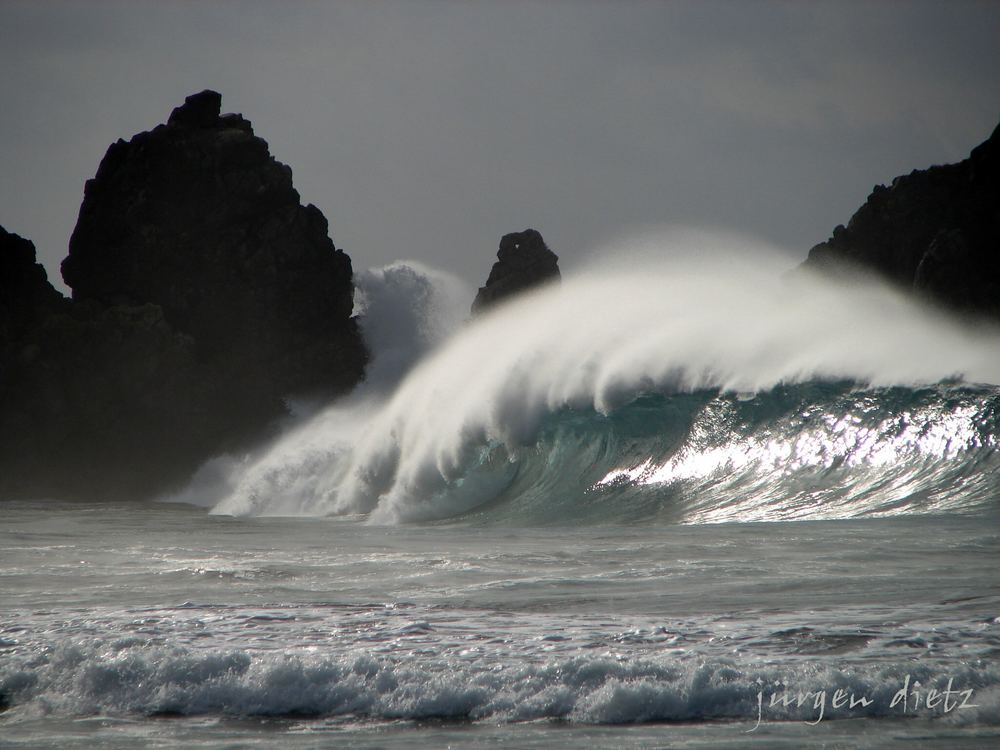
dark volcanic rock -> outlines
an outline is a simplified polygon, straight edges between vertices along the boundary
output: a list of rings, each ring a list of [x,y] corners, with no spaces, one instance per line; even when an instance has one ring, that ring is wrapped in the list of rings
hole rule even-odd
[[[367,357],[352,311],[353,284],[350,258],[329,241],[326,219],[315,206],[301,206],[288,167],[271,158],[266,144],[240,115],[219,115],[221,96],[206,90],[173,111],[168,124],[112,145],[87,189],[62,273],[73,291],[72,302],[60,296],[48,282],[29,242],[3,231],[0,240],[0,497],[138,498],[178,485],[211,455],[241,447],[269,433],[286,410],[287,397],[340,393],[360,382]]]
[[[154,305],[100,309],[86,304],[43,318],[5,359],[0,381],[0,498],[47,497],[101,499],[135,499],[181,480],[216,450],[234,445],[240,427],[249,433],[248,419],[260,420],[264,405],[243,400],[242,424],[223,415],[238,398],[233,394],[219,392],[213,380],[197,362],[193,340],[172,330],[163,317],[162,310]],[[269,404],[272,418],[280,413],[280,403]]]
[[[34,243],[0,227],[0,346],[20,339],[43,318],[63,308],[67,301],[51,285],[41,264],[37,263]]]
[[[366,355],[359,334],[351,320],[353,297],[351,260],[330,241],[326,219],[315,206],[301,206],[290,168],[271,157],[266,141],[254,135],[249,123],[238,115],[219,116],[221,95],[208,91],[191,96],[171,114],[168,124],[111,145],[94,178],[87,183],[79,218],[62,271],[75,300],[91,300],[103,305],[159,305],[170,325],[193,337],[203,360],[227,360],[236,376],[269,381],[269,388],[284,394],[317,390],[336,391],[353,386],[361,377]]]
[[[208,128],[214,126],[220,116],[222,98],[220,93],[209,90],[205,90],[199,93],[186,97],[184,104],[175,108],[168,119],[168,125],[195,128]]]
[[[1000,125],[988,140],[972,151],[970,157],[957,164],[936,166],[893,179],[890,187],[876,186],[864,205],[855,214],[846,227],[838,226],[829,240],[812,248],[803,267],[826,272],[851,273],[853,269],[872,269],[890,281],[957,310],[1000,317]]]
[[[497,255],[498,261],[493,265],[485,286],[480,288],[472,306],[472,314],[481,313],[507,298],[547,282],[559,280],[558,257],[548,248],[539,232],[533,229],[527,229],[522,232],[507,234],[502,237]]]

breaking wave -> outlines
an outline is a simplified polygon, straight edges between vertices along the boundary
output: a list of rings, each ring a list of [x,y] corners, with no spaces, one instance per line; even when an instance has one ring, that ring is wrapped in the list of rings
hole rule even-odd
[[[317,716],[389,720],[454,719],[504,721],[559,719],[582,723],[613,724],[659,721],[754,720],[804,720],[892,716],[945,717],[940,698],[927,705],[927,690],[952,690],[948,719],[963,723],[996,721],[1000,672],[983,662],[948,671],[933,664],[916,664],[908,660],[879,662],[848,668],[801,663],[773,665],[742,664],[732,660],[689,662],[651,658],[623,661],[611,655],[554,659],[541,663],[499,665],[456,659],[420,659],[402,663],[363,652],[332,658],[315,655],[266,654],[175,648],[124,642],[65,645],[29,661],[8,663],[0,672],[0,695],[19,707],[22,720],[33,715],[252,716]],[[838,706],[832,705],[834,688],[847,696]],[[903,705],[897,694],[916,684]]]
[[[847,517],[901,513],[978,512],[996,502],[1000,395],[1000,334],[986,324],[961,323],[874,283],[840,284],[786,271],[788,260],[742,242],[734,254],[732,238],[677,235],[659,240],[656,249],[681,247],[688,258],[671,262],[618,249],[603,263],[458,327],[452,304],[448,327],[415,355],[392,360],[374,340],[376,381],[392,382],[395,387],[360,391],[299,426],[268,449],[229,468],[222,490],[201,493],[200,501],[225,514],[365,514],[375,524],[450,519],[512,523],[681,523]],[[412,312],[384,317],[381,331],[405,330],[415,319]],[[393,379],[378,374],[380,358],[392,364]],[[419,271],[409,276],[410,288],[434,289],[416,282]]]

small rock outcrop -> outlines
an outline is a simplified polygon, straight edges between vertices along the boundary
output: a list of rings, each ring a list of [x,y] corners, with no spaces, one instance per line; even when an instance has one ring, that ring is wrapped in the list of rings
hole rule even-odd
[[[546,283],[560,280],[558,256],[550,250],[539,232],[530,228],[523,231],[504,235],[501,239],[497,255],[498,259],[492,267],[485,286],[480,288],[472,306],[472,314],[480,314],[512,296]]]
[[[362,378],[368,356],[352,313],[353,284],[350,258],[330,241],[326,219],[314,205],[302,206],[288,167],[276,161],[242,115],[220,115],[221,95],[207,90],[188,99],[171,113],[168,123],[111,146],[87,188],[62,271],[73,297],[67,300],[50,285],[29,241],[0,230],[0,499],[42,497],[99,499],[147,497],[180,484],[206,459],[221,452],[238,449],[268,434],[287,411],[288,397],[334,395],[354,387]]]
[[[895,178],[889,187],[878,185],[846,226],[838,226],[830,239],[812,248],[802,268],[843,275],[860,269],[873,270],[887,280],[945,306],[963,312],[1000,318],[1000,125],[987,141],[975,148],[967,159],[955,164],[932,167]]]

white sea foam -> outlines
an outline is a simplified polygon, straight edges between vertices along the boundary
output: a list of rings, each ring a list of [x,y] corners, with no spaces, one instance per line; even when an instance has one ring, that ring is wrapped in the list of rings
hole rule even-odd
[[[209,493],[219,514],[366,513],[378,523],[452,515],[489,500],[497,476],[465,478],[464,467],[491,444],[512,448],[531,442],[544,415],[564,407],[608,412],[648,390],[691,391],[707,388],[750,394],[781,384],[820,378],[849,379],[874,386],[927,384],[954,377],[977,383],[1000,383],[1000,337],[994,328],[962,325],[874,282],[843,285],[801,274],[787,274],[788,259],[765,247],[727,237],[687,233],[608,250],[606,259],[566,278],[563,283],[524,297],[462,327],[442,347],[416,347],[430,352],[394,389],[365,389],[295,429],[264,453],[231,472],[223,495]],[[376,357],[370,378],[373,386],[393,382],[379,363],[396,376],[415,360],[409,341],[424,341],[421,305],[435,287],[429,272],[392,268],[359,279],[373,305],[365,330]],[[398,289],[409,289],[400,305]]]
[[[417,261],[398,261],[384,267],[365,270],[355,275],[355,314],[360,316],[362,332],[373,358],[365,376],[365,390],[392,387],[424,355],[443,341],[462,324],[467,315],[470,290],[466,284],[452,274],[431,268]]]
[[[160,499],[165,501],[214,506],[223,498],[240,497],[238,514],[304,515],[328,512],[324,501],[341,477],[337,468],[346,468],[345,459],[355,438],[362,433],[372,414],[377,412],[398,382],[422,356],[439,345],[465,321],[471,292],[465,283],[450,273],[430,268],[418,261],[398,261],[384,267],[371,269],[355,274],[355,314],[360,316],[362,333],[372,355],[363,384],[331,408],[318,408],[313,404],[292,403],[293,414],[279,439],[246,455],[216,457],[204,464],[186,488]]]
[[[283,654],[249,654],[233,651],[202,651],[150,646],[136,640],[63,646],[29,663],[9,664],[0,672],[0,691],[24,715],[155,715],[278,716],[299,715],[413,719],[441,718],[504,721],[525,721],[559,718],[581,723],[616,724],[654,721],[700,721],[716,719],[817,721],[823,719],[901,716],[946,717],[956,722],[996,721],[999,672],[988,666],[971,666],[947,670],[905,662],[879,663],[843,670],[829,664],[788,663],[778,666],[742,664],[735,661],[671,662],[654,659],[621,661],[611,655],[492,665],[475,660],[422,658],[401,663],[363,651],[334,658]],[[954,692],[947,713],[940,701],[926,705],[927,689],[945,690],[950,679]],[[855,698],[855,705],[832,705],[835,689]],[[771,695],[807,696],[800,702],[771,701]],[[908,706],[893,700],[904,685]]]

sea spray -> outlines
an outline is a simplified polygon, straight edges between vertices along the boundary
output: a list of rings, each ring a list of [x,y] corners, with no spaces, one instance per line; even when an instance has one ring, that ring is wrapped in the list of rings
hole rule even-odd
[[[762,247],[725,238],[715,240],[712,254],[699,258],[671,251],[671,246],[691,239],[665,238],[662,257],[629,261],[627,246],[606,254],[615,261],[597,263],[566,277],[563,284],[522,298],[465,326],[418,363],[389,395],[351,398],[296,429],[241,473],[214,509],[220,513],[365,513],[380,523],[454,516],[494,500],[510,487],[545,424],[558,414],[609,416],[644,394],[706,394],[711,398],[750,398],[779,386],[840,381],[871,389],[934,384],[946,380],[978,384],[1000,383],[1000,338],[994,328],[965,326],[874,282],[842,284],[800,273],[787,274],[787,259]],[[967,421],[993,413],[992,401],[967,405]],[[617,466],[624,469],[643,464],[634,454]],[[591,450],[594,440],[580,439],[578,450]],[[586,475],[596,485],[608,472]],[[645,456],[662,463],[673,455]],[[676,442],[668,451],[682,451],[685,444]],[[698,418],[688,415],[685,430]],[[556,462],[555,454],[538,460]]]
[[[645,653],[644,658],[624,661],[607,654],[582,654],[570,657],[539,657],[537,663],[498,666],[445,654],[421,654],[405,664],[359,648],[324,657],[307,651],[279,654],[163,647],[137,640],[112,644],[93,638],[57,648],[33,660],[17,659],[0,667],[0,686],[30,711],[58,715],[276,717],[312,716],[396,720],[444,719],[501,722],[559,720],[585,724],[630,724],[661,721],[743,720],[754,732],[766,721],[798,721],[816,724],[823,720],[902,716],[939,717],[950,715],[959,723],[982,718],[976,691],[987,696],[1000,682],[997,668],[985,663],[956,669],[888,662],[845,669],[792,662],[779,666],[742,665],[724,657],[702,661]],[[928,703],[925,685],[938,697]],[[945,707],[943,700],[946,689],[951,702]]]
[[[393,387],[418,360],[459,328],[467,315],[467,301],[471,292],[467,285],[452,274],[434,269],[416,261],[406,260],[361,272],[355,275],[355,314],[359,316],[364,339],[372,354],[372,362],[365,376],[366,391]]]
[[[432,269],[417,261],[397,261],[383,267],[369,269],[355,275],[355,311],[371,357],[364,381],[353,393],[330,406],[307,401],[290,401],[290,413],[279,438],[248,454],[218,456],[201,467],[187,487],[160,500],[210,506],[235,495],[241,498],[243,514],[308,515],[327,512],[324,505],[331,483],[336,483],[350,445],[398,382],[419,359],[443,341],[465,321],[471,291],[463,281],[448,272]]]

